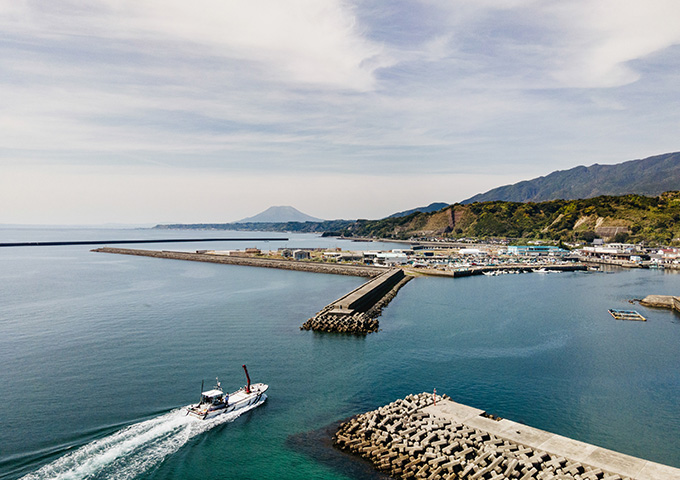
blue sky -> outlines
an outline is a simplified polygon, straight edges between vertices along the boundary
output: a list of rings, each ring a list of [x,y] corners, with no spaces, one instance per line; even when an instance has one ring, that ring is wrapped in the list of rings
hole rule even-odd
[[[62,0],[58,2],[0,0],[0,223],[78,224],[235,221],[275,205],[291,205],[313,216],[324,218],[376,218],[435,201],[456,202],[494,187],[581,165],[620,162],[678,150],[680,126],[680,3],[675,0],[442,1],[226,0]]]

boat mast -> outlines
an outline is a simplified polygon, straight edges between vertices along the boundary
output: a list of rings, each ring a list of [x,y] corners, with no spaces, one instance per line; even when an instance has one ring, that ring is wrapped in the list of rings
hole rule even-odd
[[[251,393],[250,388],[250,383],[251,383],[249,375],[245,364],[242,366],[245,372],[247,380],[246,393],[250,394]]]

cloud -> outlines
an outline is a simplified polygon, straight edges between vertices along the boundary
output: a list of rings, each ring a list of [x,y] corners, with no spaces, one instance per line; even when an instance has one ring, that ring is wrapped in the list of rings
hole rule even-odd
[[[654,52],[660,51],[680,43],[680,31],[677,27],[677,21],[680,16],[680,4],[671,0],[654,0],[642,3],[630,1],[603,0],[596,2],[590,2],[583,0],[568,7],[564,4],[555,6],[552,12],[564,26],[566,41],[561,42],[560,46],[565,60],[562,68],[555,72],[555,78],[568,86],[587,87],[613,87],[635,82],[640,78],[640,74],[630,62],[642,59]]]
[[[103,0],[92,2],[71,0],[50,4],[28,1],[0,10],[5,30],[24,37],[28,32],[33,38],[44,38],[56,42],[82,41],[102,39],[120,44],[108,47],[123,47],[122,43],[129,42],[146,54],[168,57],[178,53],[240,60],[259,69],[261,74],[295,82],[360,90],[373,88],[375,70],[391,62],[383,56],[381,46],[364,38],[358,30],[353,12],[343,1],[292,0],[285,2],[273,0],[253,0],[248,2],[215,0],[150,0],[142,2],[127,0]]]
[[[456,201],[483,190],[487,180],[520,180],[581,164],[610,163],[676,150],[680,114],[672,107],[677,101],[679,35],[675,24],[680,15],[673,1],[651,0],[642,6],[635,2],[606,0],[544,1],[527,0],[467,2],[462,0],[378,1],[259,0],[251,2],[204,0],[187,1],[71,0],[52,2],[0,0],[0,129],[0,167],[24,169],[28,180],[32,171],[48,171],[60,176],[67,169],[98,169],[88,178],[68,175],[64,182],[97,184],[96,174],[124,180],[119,172],[134,176],[148,167],[157,178],[174,178],[178,170],[201,178],[239,176],[250,191],[258,191],[257,175],[324,179],[334,175],[344,179],[387,178],[412,191],[413,185],[398,179],[421,178],[430,186],[434,175],[447,179]],[[345,208],[366,208],[365,196],[355,193],[342,202]],[[386,201],[398,202],[403,197],[393,188]],[[204,189],[192,199],[194,212],[201,196],[210,195]],[[313,193],[298,184],[300,195]],[[149,210],[163,208],[148,201]],[[456,182],[456,176],[476,184]]]
[[[447,13],[447,21],[455,31],[451,45],[451,54],[456,57],[472,52],[479,60],[478,66],[510,79],[514,85],[529,88],[611,88],[634,82],[640,78],[640,73],[629,63],[680,43],[680,30],[676,27],[680,15],[680,4],[672,0],[652,0],[643,3],[625,0],[578,0],[567,2],[556,0],[541,1],[517,0],[510,2],[483,1],[473,3],[461,1],[434,2],[438,8]]]

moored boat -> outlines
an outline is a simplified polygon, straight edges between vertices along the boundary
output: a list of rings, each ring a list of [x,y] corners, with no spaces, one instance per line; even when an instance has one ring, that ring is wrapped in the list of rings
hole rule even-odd
[[[186,407],[187,414],[203,420],[215,417],[222,414],[228,413],[257,404],[267,398],[266,392],[268,385],[261,383],[257,383],[251,384],[246,365],[243,365],[247,381],[247,385],[232,393],[225,393],[222,388],[218,379],[215,386],[212,390],[201,391],[201,401],[197,404]]]

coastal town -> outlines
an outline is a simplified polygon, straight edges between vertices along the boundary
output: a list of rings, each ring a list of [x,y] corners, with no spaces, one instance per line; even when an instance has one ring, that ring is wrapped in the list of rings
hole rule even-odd
[[[298,248],[294,249],[283,247],[269,252],[254,248],[242,250],[200,250],[195,253],[220,256],[261,258],[345,265],[362,265],[378,267],[399,267],[413,274],[455,276],[482,274],[492,275],[506,273],[558,271],[579,265],[583,268],[597,269],[604,264],[630,268],[680,269],[680,248],[647,247],[639,244],[607,243],[599,239],[588,245],[551,245],[538,242],[529,242],[525,245],[510,245],[505,242],[474,243],[448,242],[430,239],[426,241],[416,241],[401,248],[386,250],[350,250],[315,248]]]

